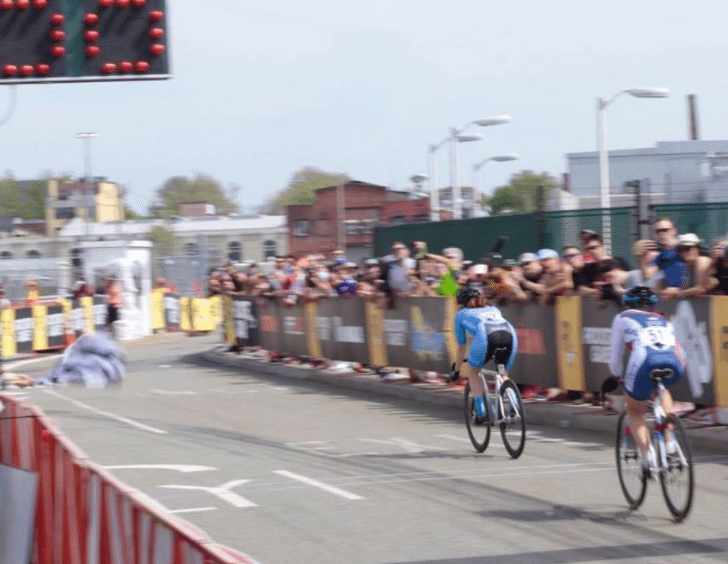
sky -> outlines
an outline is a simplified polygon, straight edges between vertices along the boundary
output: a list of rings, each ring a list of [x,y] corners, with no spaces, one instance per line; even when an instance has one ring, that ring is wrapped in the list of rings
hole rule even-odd
[[[1,171],[11,171],[19,180],[50,173],[83,175],[83,145],[74,135],[84,130],[99,133],[92,143],[92,172],[126,187],[129,207],[145,213],[157,189],[168,177],[208,174],[224,185],[240,185],[239,205],[258,205],[287,185],[293,173],[307,166],[398,189],[410,188],[413,174],[428,174],[428,146],[444,140],[451,129],[485,117],[506,114],[512,118],[509,124],[483,128],[471,125],[466,132],[483,133],[483,140],[459,145],[459,183],[471,185],[473,164],[504,153],[519,153],[519,161],[486,164],[478,174],[478,187],[487,194],[524,168],[559,176],[566,171],[566,153],[596,150],[596,99],[630,87],[658,86],[670,88],[669,99],[618,98],[607,110],[608,148],[623,149],[653,146],[657,141],[688,140],[687,94],[697,95],[701,139],[728,139],[728,73],[726,69],[728,4],[725,0],[657,1],[514,0],[508,3],[477,0],[369,0],[365,3],[318,0],[166,0],[171,79],[160,81],[20,85],[13,117],[0,127]],[[446,145],[436,153],[438,186],[450,184],[450,156]],[[0,87],[0,116],[9,105],[10,91]]]

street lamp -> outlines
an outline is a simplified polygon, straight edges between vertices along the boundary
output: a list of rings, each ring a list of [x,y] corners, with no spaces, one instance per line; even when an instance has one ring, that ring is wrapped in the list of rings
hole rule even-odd
[[[611,98],[597,97],[597,141],[599,174],[602,214],[602,235],[605,252],[611,254],[612,233],[611,224],[609,173],[608,153],[606,148],[607,140],[605,113],[606,108],[622,94],[627,94],[639,98],[666,98],[669,94],[669,89],[662,87],[652,88],[634,88],[622,90]]]
[[[90,178],[92,174],[91,147],[91,140],[99,135],[94,132],[79,132],[74,136],[78,139],[82,139],[84,146],[84,189],[83,196],[84,214],[86,229],[86,235],[88,238],[90,229],[89,220],[88,194]]]
[[[517,154],[513,153],[512,154],[508,154],[489,157],[480,162],[473,165],[472,168],[472,180],[473,190],[476,191],[478,187],[477,176],[477,171],[488,162],[505,162],[517,160],[521,157]]]
[[[512,118],[508,115],[499,115],[497,116],[474,120],[458,128],[450,128],[450,135],[440,142],[429,147],[430,194],[431,200],[432,220],[439,220],[439,199],[436,194],[437,186],[434,153],[446,142],[450,141],[451,157],[451,189],[453,201],[453,219],[460,219],[462,215],[462,205],[458,174],[458,154],[457,149],[458,143],[476,141],[483,138],[480,134],[465,135],[465,130],[472,125],[484,127],[508,123]]]

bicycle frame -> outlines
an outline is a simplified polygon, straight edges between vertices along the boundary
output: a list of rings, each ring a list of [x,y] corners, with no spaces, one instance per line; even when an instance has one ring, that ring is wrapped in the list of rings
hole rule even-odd
[[[504,381],[503,374],[505,374],[505,366],[498,363],[496,372],[482,367],[479,373],[486,400],[491,408],[489,411],[491,424],[496,424],[505,420],[503,416],[504,410],[503,402],[500,391]],[[495,395],[495,402],[492,401],[485,375],[491,376],[495,381],[494,393]]]

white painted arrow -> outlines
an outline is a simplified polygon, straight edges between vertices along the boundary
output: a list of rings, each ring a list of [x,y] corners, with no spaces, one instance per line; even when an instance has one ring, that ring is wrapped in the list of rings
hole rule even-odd
[[[231,491],[233,488],[248,482],[252,480],[242,479],[244,480],[235,480],[228,482],[216,487],[194,486],[188,485],[163,485],[158,487],[170,489],[199,490],[207,492],[213,495],[235,507],[241,508],[248,507],[258,507],[256,504]]]
[[[171,465],[159,464],[145,464],[141,465],[126,465],[104,466],[104,468],[109,470],[132,469],[172,470],[183,473],[187,473],[217,470],[217,468],[213,467],[197,465],[169,464]]]

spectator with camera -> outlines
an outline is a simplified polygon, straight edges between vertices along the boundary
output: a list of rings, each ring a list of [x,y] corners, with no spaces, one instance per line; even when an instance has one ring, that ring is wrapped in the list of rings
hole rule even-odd
[[[685,275],[679,287],[667,286],[660,291],[660,296],[662,300],[679,299],[705,295],[717,285],[717,280],[710,277],[710,272],[713,265],[711,258],[701,255],[700,243],[702,242],[695,233],[688,233],[677,236],[677,251],[681,260],[685,265]]]
[[[655,288],[664,275],[656,265],[655,261],[659,253],[658,245],[655,241],[648,239],[643,239],[635,242],[632,248],[632,252],[638,263],[637,268],[628,272],[624,282],[624,288],[627,290],[638,286],[642,287]]]
[[[658,255],[655,260],[655,264],[662,272],[664,276],[660,284],[662,289],[669,288],[680,288],[685,280],[687,267],[678,252],[677,230],[674,223],[670,217],[662,217],[653,222],[653,229],[659,250]],[[665,295],[670,295],[675,292],[671,291]]]

